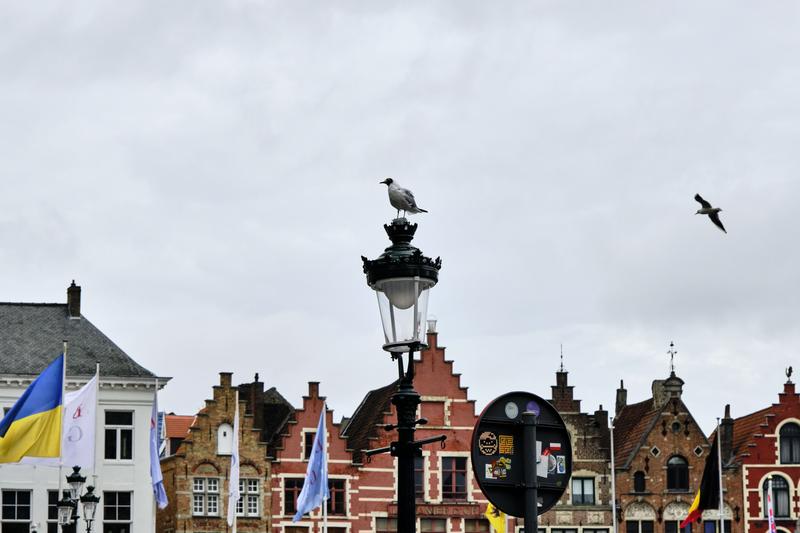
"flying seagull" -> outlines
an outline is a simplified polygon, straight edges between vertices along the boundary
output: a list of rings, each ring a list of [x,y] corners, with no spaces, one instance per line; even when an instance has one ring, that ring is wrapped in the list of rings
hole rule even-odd
[[[400,212],[402,209],[404,218],[406,213],[414,214],[427,211],[417,206],[413,193],[410,190],[400,187],[391,177],[379,182],[388,186],[388,192],[390,203],[397,211],[397,218],[400,218]]]
[[[712,207],[710,203],[705,200],[697,193],[694,198],[694,199],[701,204],[701,209],[697,210],[696,214],[708,215],[712,222],[724,232],[727,233],[722,223],[719,218],[719,213],[723,209]]]

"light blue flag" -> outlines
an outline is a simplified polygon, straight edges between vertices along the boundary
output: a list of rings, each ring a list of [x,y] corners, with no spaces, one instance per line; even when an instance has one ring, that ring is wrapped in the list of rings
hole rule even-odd
[[[323,405],[313,446],[308,465],[303,487],[297,501],[297,511],[292,522],[297,522],[305,514],[324,504],[329,498],[326,440],[326,424],[325,420],[326,406]]]
[[[158,386],[156,382],[156,390],[154,397],[150,425],[150,441],[149,445],[150,451],[150,471],[155,499],[158,505],[159,509],[163,509],[168,505],[168,501],[163,484],[163,478],[160,466],[160,462],[158,444],[158,417],[157,394]]]

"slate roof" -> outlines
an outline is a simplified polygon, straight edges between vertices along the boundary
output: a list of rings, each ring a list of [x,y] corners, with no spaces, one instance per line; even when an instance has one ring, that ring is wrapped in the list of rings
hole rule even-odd
[[[275,387],[272,387],[264,392],[263,416],[261,421],[262,431],[262,439],[267,440],[267,455],[270,457],[276,457],[276,449],[280,446],[282,441],[281,436],[286,433],[288,424],[295,419],[295,408],[279,393]]]
[[[341,436],[347,440],[347,449],[351,451],[354,464],[363,464],[362,450],[370,448],[370,440],[377,438],[378,426],[384,421],[385,415],[391,411],[391,397],[397,388],[399,381],[395,381],[384,387],[370,391],[364,398],[359,406],[342,431]]]
[[[156,378],[155,374],[138,364],[88,320],[84,317],[69,319],[66,304],[0,303],[0,375],[37,375],[62,352],[62,340],[68,340],[67,376],[89,376],[94,375],[97,361],[101,363],[101,376],[129,378]]]

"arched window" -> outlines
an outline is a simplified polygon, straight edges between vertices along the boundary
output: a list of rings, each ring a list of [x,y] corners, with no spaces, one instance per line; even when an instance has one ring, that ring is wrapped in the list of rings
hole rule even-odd
[[[231,424],[223,423],[218,427],[217,444],[217,455],[231,455],[233,446],[233,430]]]
[[[672,456],[667,463],[667,490],[688,490],[689,486],[688,463],[682,456]]]
[[[645,474],[641,471],[634,472],[634,492],[641,493],[645,492],[646,490]]]
[[[775,517],[781,517],[786,518],[790,516],[790,510],[789,487],[788,482],[782,476],[772,475],[773,503]],[[762,500],[764,512],[764,517],[768,516],[767,494],[768,490],[769,478],[764,480],[763,487]]]
[[[781,427],[780,432],[780,462],[784,464],[800,464],[800,425],[793,423],[788,423]]]

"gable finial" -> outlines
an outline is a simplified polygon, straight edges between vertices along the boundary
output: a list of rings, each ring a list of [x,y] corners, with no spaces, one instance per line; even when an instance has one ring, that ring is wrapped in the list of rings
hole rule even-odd
[[[560,372],[565,372],[564,364],[563,359],[563,343],[561,343],[560,346]]]
[[[793,370],[792,366],[789,366],[785,371],[785,372],[787,379],[787,383],[792,383],[791,378],[792,372],[793,374]]]
[[[674,348],[674,344],[671,340],[669,347],[669,349],[666,353],[670,355],[670,374],[674,374],[675,370],[674,361],[674,357],[678,352]]]

